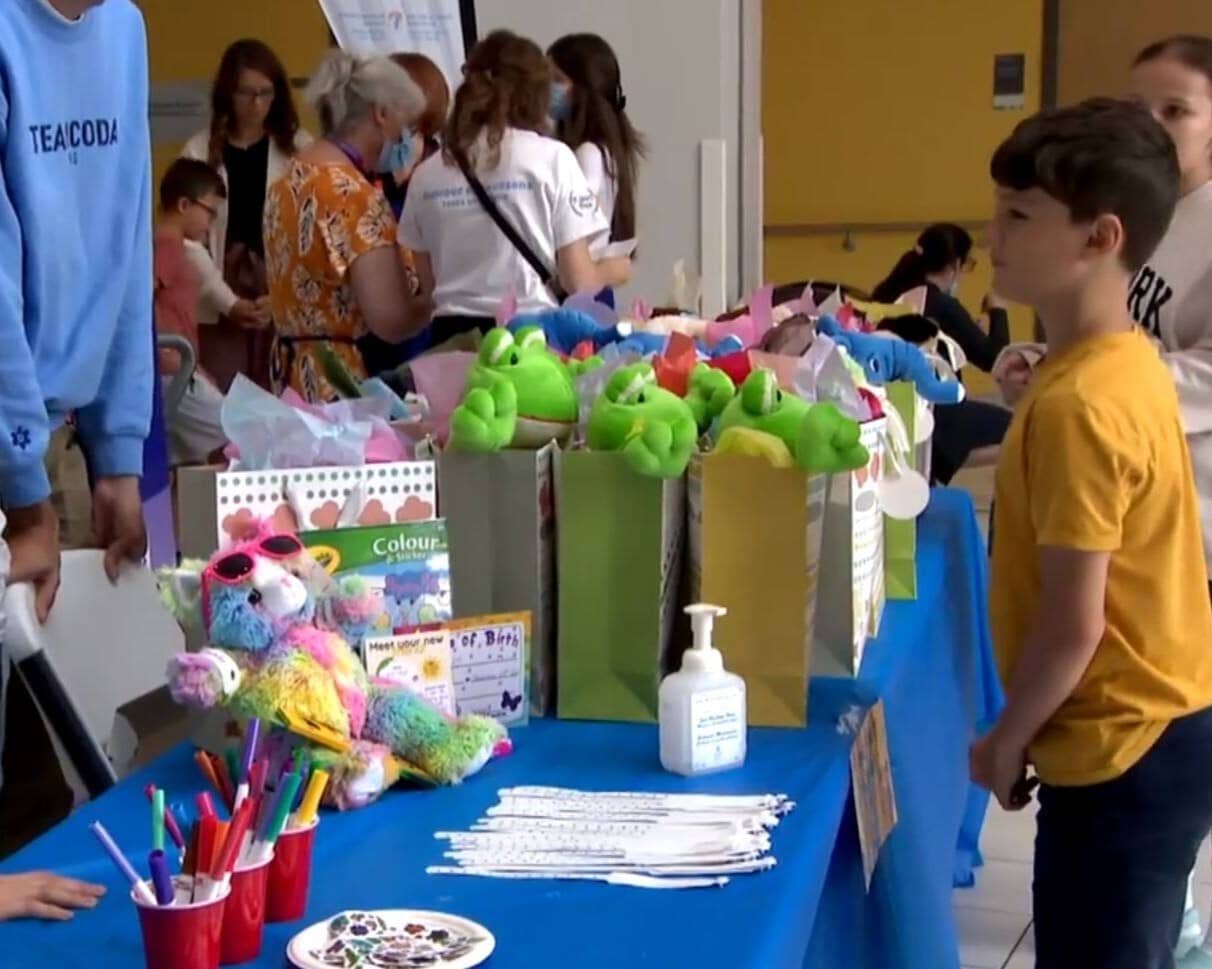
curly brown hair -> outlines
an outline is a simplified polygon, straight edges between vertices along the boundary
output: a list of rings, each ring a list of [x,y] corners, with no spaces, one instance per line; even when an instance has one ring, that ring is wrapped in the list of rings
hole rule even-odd
[[[212,85],[210,136],[208,148],[208,161],[212,166],[219,167],[223,160],[223,149],[235,116],[234,101],[241,71],[254,70],[270,79],[274,88],[274,99],[266,121],[266,130],[280,151],[287,155],[294,155],[295,140],[300,124],[287,73],[281,61],[268,45],[257,39],[241,39],[229,46],[223,56]]]
[[[487,168],[496,167],[500,161],[500,145],[506,129],[510,127],[542,133],[547,131],[551,95],[552,69],[542,50],[534,42],[507,31],[496,31],[475,46],[465,65],[465,77],[456,94],[452,113],[446,127],[444,154],[449,162],[463,162],[474,169],[480,161],[487,161]],[[485,159],[476,158],[475,144],[486,131],[488,151]]]

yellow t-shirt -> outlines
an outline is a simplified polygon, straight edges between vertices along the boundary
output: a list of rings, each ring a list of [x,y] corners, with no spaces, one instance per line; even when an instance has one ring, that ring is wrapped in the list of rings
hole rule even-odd
[[[1105,601],[1106,630],[1091,663],[1077,687],[1035,739],[1028,752],[1042,781],[1055,785],[1090,785],[1118,777],[1144,756],[1172,720],[1212,705],[1212,619],[1196,493],[1173,381],[1150,343],[1138,330],[1088,339],[1045,361],[1017,412],[1004,441],[997,473],[990,608],[997,657],[1004,683],[1009,679],[1039,604],[1039,546],[1111,553]]]

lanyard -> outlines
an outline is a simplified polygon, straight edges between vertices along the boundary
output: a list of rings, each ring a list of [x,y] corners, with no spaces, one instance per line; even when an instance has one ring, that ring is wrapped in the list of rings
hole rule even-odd
[[[337,139],[330,139],[332,144],[340,150],[361,173],[369,179],[370,177],[367,170],[364,158],[360,151],[346,141]]]

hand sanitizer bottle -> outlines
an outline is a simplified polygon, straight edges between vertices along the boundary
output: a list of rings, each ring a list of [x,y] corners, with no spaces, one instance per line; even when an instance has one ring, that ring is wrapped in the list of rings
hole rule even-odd
[[[723,607],[697,603],[686,608],[692,622],[693,646],[684,653],[680,672],[668,675],[660,685],[659,700],[660,759],[663,767],[670,772],[691,776],[720,772],[741,766],[745,760],[747,747],[746,685],[741,677],[724,671],[722,654],[711,645],[714,619],[727,613]]]

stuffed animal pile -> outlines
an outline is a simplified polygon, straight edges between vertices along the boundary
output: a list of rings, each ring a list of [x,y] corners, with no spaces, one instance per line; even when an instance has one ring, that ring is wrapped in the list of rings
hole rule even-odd
[[[376,618],[375,599],[360,579],[332,580],[294,536],[263,531],[250,541],[217,553],[209,563],[188,565],[161,573],[161,589],[181,625],[205,631],[209,645],[198,653],[181,653],[169,662],[169,686],[176,702],[198,709],[223,708],[233,716],[293,727],[305,725],[307,735],[332,739],[316,747],[314,760],[333,774],[325,802],[342,809],[361,806],[375,799],[404,773],[419,774],[439,784],[457,784],[512,748],[504,728],[493,720],[473,715],[453,720],[404,688],[371,680],[348,643],[359,640]]]

